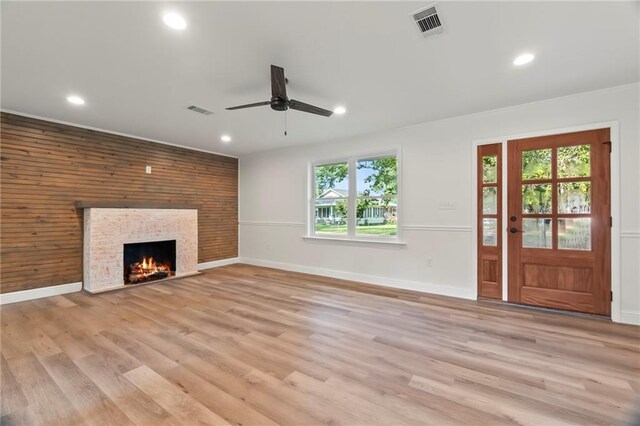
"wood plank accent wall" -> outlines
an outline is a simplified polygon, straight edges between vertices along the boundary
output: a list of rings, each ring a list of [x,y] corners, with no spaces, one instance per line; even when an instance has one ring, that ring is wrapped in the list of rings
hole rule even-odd
[[[5,113],[1,113],[1,186],[0,289],[2,293],[67,283],[82,281],[83,210],[74,206],[75,200],[130,201],[194,205],[198,207],[199,263],[238,256],[238,159],[211,154]],[[152,165],[152,174],[145,174],[145,165]]]

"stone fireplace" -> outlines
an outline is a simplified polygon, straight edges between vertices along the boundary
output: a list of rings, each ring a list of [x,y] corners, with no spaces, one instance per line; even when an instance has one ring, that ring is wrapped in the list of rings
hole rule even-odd
[[[198,241],[197,224],[197,209],[189,206],[165,208],[132,204],[111,207],[110,203],[100,203],[78,202],[77,206],[84,209],[84,290],[91,293],[96,293],[157,280],[197,274]]]

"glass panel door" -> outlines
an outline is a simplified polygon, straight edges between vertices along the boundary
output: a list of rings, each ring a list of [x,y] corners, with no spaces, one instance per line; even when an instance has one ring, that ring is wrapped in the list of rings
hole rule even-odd
[[[607,315],[610,313],[610,200],[609,129],[596,130],[508,141],[509,162],[508,227],[508,250],[509,300],[520,303]]]

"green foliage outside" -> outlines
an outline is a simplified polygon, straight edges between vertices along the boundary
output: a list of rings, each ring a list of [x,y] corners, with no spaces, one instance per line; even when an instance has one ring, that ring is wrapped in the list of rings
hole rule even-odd
[[[497,178],[497,156],[483,156],[483,183],[495,183]]]
[[[395,156],[375,159],[357,161],[356,169],[371,169],[373,172],[363,180],[368,186],[359,196],[388,195],[392,196],[397,194],[397,161]],[[348,175],[348,167],[347,163],[338,163],[334,164],[326,165],[316,167],[315,171],[316,179],[316,197],[318,197],[327,190],[335,187],[336,184],[345,180]],[[356,205],[356,218],[362,218],[367,208],[372,207],[388,207],[390,203],[395,202],[395,198],[385,198],[379,199],[358,199]],[[339,215],[343,217],[347,217],[347,200],[336,200],[336,209]]]
[[[579,145],[577,146],[559,147],[556,152],[557,178],[578,178],[590,176],[590,145]],[[558,205],[556,210],[561,213],[589,212],[590,208],[590,182],[580,181],[572,181],[559,184],[557,188],[558,194]],[[561,248],[589,249],[590,245],[589,218],[584,219],[560,219],[558,225],[558,241]],[[541,179],[552,179],[552,149],[541,149],[540,150],[524,151],[522,155],[522,181]],[[527,184],[523,181],[522,200],[524,213],[552,213],[552,185],[544,183],[538,184]],[[537,221],[525,232],[524,239],[525,246],[551,247],[550,220]]]
[[[315,171],[316,181],[316,197],[318,197],[328,189],[335,188],[336,184],[343,181],[348,176],[348,167],[347,163],[339,163],[335,164],[325,165],[316,167]]]
[[[559,178],[580,177],[590,177],[590,145],[580,145],[578,146],[561,147],[557,149],[557,174]],[[550,179],[552,174],[552,149],[542,149],[522,152],[522,180]],[[523,213],[549,213],[553,210],[551,204],[552,196],[552,184],[523,184]],[[589,182],[571,182],[561,186],[558,190],[584,194],[585,202],[589,203]],[[563,199],[563,192],[559,192],[559,200]]]
[[[360,195],[364,196],[379,195],[397,195],[397,161],[396,156],[376,159],[359,161],[357,164],[357,169],[371,169],[373,172],[363,180],[368,185]],[[366,209],[370,207],[388,207],[390,202],[395,202],[395,199],[389,198],[384,198],[380,199],[358,199],[356,207],[356,218],[362,218]]]
[[[581,177],[586,177],[590,176],[590,145],[580,145],[578,146],[561,147],[557,149],[558,163],[558,178]]]

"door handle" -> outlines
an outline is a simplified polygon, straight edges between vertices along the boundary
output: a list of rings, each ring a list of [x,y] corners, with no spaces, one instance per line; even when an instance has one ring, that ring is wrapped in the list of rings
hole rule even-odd
[[[509,230],[510,233],[514,234],[520,232],[522,232],[517,229],[518,228],[513,227],[512,226]]]

